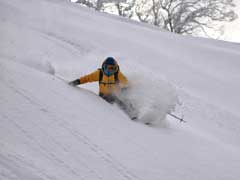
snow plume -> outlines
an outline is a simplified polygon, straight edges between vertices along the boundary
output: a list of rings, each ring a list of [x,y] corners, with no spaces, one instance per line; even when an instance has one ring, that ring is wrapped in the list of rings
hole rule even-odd
[[[162,125],[166,124],[166,115],[174,110],[178,102],[178,98],[176,89],[169,83],[161,79],[152,79],[143,75],[135,75],[129,77],[130,84],[130,88],[124,93],[120,95],[118,95],[121,100],[125,102],[129,106],[133,106],[137,111],[139,121],[144,122],[148,122],[156,124],[160,124]]]

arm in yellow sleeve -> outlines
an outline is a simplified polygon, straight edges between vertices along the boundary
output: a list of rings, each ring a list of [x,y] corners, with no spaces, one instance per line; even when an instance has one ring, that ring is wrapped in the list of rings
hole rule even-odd
[[[84,84],[85,83],[99,81],[99,78],[100,70],[97,70],[92,73],[85,76],[80,77],[80,84]]]

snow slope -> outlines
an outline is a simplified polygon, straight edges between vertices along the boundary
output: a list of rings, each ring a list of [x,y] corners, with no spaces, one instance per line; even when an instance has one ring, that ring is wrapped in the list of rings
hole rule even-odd
[[[0,135],[0,179],[7,180],[55,180],[66,179],[73,180],[86,179],[93,180],[102,179],[107,180],[130,179],[173,180],[184,179],[235,180],[239,179],[240,155],[240,95],[240,72],[240,48],[239,44],[180,36],[160,31],[152,27],[113,16],[89,10],[63,0],[43,0],[39,1],[29,0],[14,0],[8,1],[0,0]],[[167,117],[166,124],[153,127],[130,121],[128,117],[115,106],[110,105],[96,96],[97,84],[88,84],[78,88],[70,87],[63,81],[57,78],[56,75],[71,80],[94,70],[100,66],[104,58],[110,55],[117,58],[122,70],[132,82],[146,82],[139,93],[145,95],[149,101],[154,97],[159,101],[165,98],[167,103],[170,97],[177,93],[181,103],[176,109],[176,113],[184,115],[188,123],[180,123],[171,117]],[[160,96],[155,97],[151,94]]]

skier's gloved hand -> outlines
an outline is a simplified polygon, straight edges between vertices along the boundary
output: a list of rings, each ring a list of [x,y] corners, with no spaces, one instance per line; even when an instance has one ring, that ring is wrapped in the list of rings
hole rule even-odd
[[[68,84],[72,86],[76,86],[80,84],[80,80],[78,79],[75,80],[68,83]]]

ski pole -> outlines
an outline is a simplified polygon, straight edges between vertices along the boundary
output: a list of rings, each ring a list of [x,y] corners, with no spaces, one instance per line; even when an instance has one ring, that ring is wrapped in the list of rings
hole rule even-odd
[[[186,121],[184,119],[177,116],[171,113],[168,113],[169,115],[177,119],[181,122],[185,122],[186,124]]]

